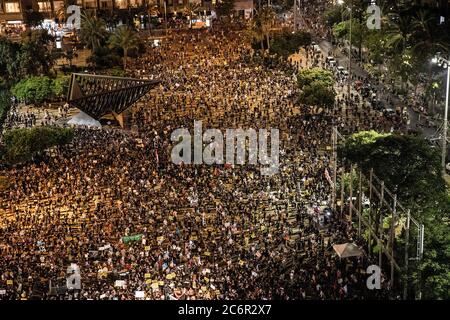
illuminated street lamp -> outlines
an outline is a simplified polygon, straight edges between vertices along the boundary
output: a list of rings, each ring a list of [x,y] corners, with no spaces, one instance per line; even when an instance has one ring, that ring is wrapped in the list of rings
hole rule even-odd
[[[446,171],[447,136],[448,124],[448,111],[449,103],[450,81],[450,61],[442,57],[439,52],[432,60],[432,62],[445,69],[447,69],[447,75],[446,98],[445,103],[444,122],[443,129],[442,152],[442,171],[443,177],[445,177]]]

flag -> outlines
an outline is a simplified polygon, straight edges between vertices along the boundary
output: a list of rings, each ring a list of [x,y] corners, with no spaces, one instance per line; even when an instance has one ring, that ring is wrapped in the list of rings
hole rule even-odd
[[[325,177],[331,186],[333,187],[333,185],[334,185],[332,180],[328,171],[328,169],[325,169]]]

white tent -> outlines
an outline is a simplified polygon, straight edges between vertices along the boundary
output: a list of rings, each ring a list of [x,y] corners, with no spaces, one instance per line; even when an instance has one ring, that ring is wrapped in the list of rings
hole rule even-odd
[[[358,256],[362,256],[363,252],[359,247],[352,243],[346,243],[344,244],[337,244],[333,245],[333,248],[340,258],[345,258]]]
[[[91,117],[82,111],[80,111],[77,115],[73,116],[67,123],[70,125],[82,126],[95,127],[101,128],[101,126],[100,122]]]

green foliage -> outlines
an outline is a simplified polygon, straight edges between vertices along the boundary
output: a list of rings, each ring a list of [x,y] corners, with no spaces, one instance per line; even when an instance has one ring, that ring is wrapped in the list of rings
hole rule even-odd
[[[310,69],[303,69],[298,73],[297,78],[298,86],[301,88],[312,83],[313,82],[319,82],[323,83],[324,86],[328,86],[328,87],[333,85],[334,81],[332,72],[321,68],[312,68]]]
[[[121,60],[119,55],[116,52],[105,46],[101,47],[99,47],[95,49],[92,53],[92,54],[87,60],[88,63],[93,65],[96,69],[111,68],[113,67],[121,64]]]
[[[271,42],[270,51],[273,54],[277,54],[286,58],[290,55],[296,53],[300,47],[305,47],[311,44],[312,39],[310,33],[303,31],[298,31],[294,33],[288,32],[284,32],[274,37]]]
[[[337,24],[342,21],[343,10],[341,6],[332,6],[325,11],[323,17],[324,24],[331,28],[336,24]]]
[[[450,299],[450,226],[449,222],[450,202],[450,198],[448,194],[442,193],[435,195],[434,199],[427,204],[418,209],[421,219],[425,226],[424,253],[422,262],[419,267],[423,294],[426,299]],[[416,272],[415,277],[419,276]]]
[[[24,128],[7,131],[4,135],[5,155],[6,160],[11,163],[19,163],[29,161],[35,156],[52,147],[65,145],[71,141],[73,137],[73,129],[69,128],[63,128],[46,126],[44,127]]]
[[[299,97],[299,102],[306,105],[311,106],[317,106],[329,108],[333,107],[335,100],[336,92],[332,87],[328,86],[323,82],[319,81],[315,81],[303,87]]]
[[[127,58],[130,50],[134,50],[139,48],[140,40],[135,30],[134,30],[127,26],[120,26],[112,33],[110,37],[108,42],[111,48],[119,48],[123,50],[123,64],[125,70],[126,68]]]
[[[333,31],[333,36],[339,39],[346,37],[349,32],[349,21],[344,21],[334,25],[333,28],[332,33]]]
[[[51,47],[53,39],[45,30],[28,30],[23,33],[21,43],[15,43],[3,37],[0,37],[0,80],[8,84],[13,83],[20,79],[30,76],[45,75],[49,73],[58,57],[57,51]]]
[[[22,33],[22,41],[20,50],[16,58],[19,65],[18,71],[21,78],[31,75],[37,76],[38,75],[47,75],[56,62],[56,60],[59,56],[53,46],[54,37],[48,34],[46,30],[37,29],[39,30],[28,30]]]
[[[7,83],[12,81],[17,74],[17,66],[16,55],[18,51],[19,53],[20,48],[20,44],[14,43],[5,37],[0,37],[0,80],[1,80]]]
[[[412,135],[399,135],[397,134],[389,135],[380,134],[373,132],[361,132],[350,137],[346,141],[339,151],[342,156],[351,161],[358,163],[364,172],[368,172],[372,167],[376,176],[385,181],[387,187],[392,190],[397,190],[400,199],[404,202],[409,202],[414,201],[418,203],[426,203],[433,194],[438,194],[444,190],[444,182],[441,176],[439,152],[431,146],[423,137]]]
[[[46,76],[40,76],[38,77],[30,77],[23,80],[14,85],[11,90],[14,95],[20,100],[29,103],[39,104],[45,101],[50,101],[62,98],[67,91],[69,78],[67,77],[59,77],[55,79],[52,79]]]
[[[438,151],[429,145],[426,140],[419,136],[414,135],[380,134],[373,131],[360,132],[347,138],[343,146],[339,149],[339,153],[347,159],[353,162],[357,162],[365,173],[372,167],[377,176],[384,181],[389,189],[395,191],[403,205],[410,209],[416,219],[423,223],[425,228],[424,254],[418,270],[414,271],[413,276],[416,282],[419,280],[419,271],[423,294],[425,299],[450,299],[450,226],[449,221],[450,199],[441,176],[440,167],[440,156]]]
[[[299,103],[311,106],[317,106],[329,108],[333,107],[335,101],[336,93],[333,87],[334,80],[332,72],[321,68],[312,68],[310,69],[304,69],[299,72],[297,76],[297,82],[299,87],[302,91],[299,97]]]
[[[83,12],[82,16],[80,37],[83,43],[94,52],[99,48],[105,45],[108,37],[108,33],[106,29],[106,24],[104,20],[100,18],[97,18],[93,12]]]
[[[5,90],[0,90],[0,132],[2,132],[3,126],[4,121],[11,102],[10,98],[10,94],[9,91]]]
[[[60,76],[53,80],[52,87],[52,91],[53,97],[57,99],[64,98],[67,92],[69,84],[69,76]]]

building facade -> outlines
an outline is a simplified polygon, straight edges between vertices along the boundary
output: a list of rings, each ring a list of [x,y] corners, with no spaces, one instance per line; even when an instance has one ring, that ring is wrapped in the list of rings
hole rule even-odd
[[[216,0],[70,0],[66,1],[62,0],[0,0],[0,23],[16,23],[23,22],[24,18],[24,12],[29,10],[38,11],[43,15],[44,19],[55,19],[60,11],[64,10],[65,2],[78,5],[85,9],[118,10],[126,10],[130,8],[135,8],[146,5],[155,6],[159,8],[162,13],[164,9],[164,2],[166,2],[166,7],[168,12],[179,10],[186,6],[190,3],[199,5],[200,7],[210,9],[215,5]]]

